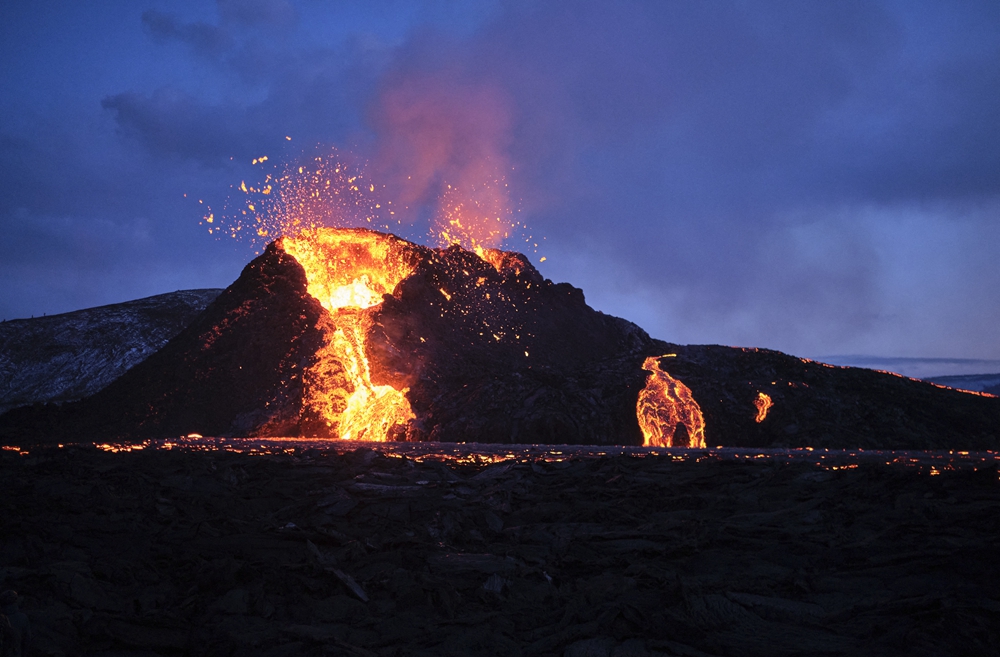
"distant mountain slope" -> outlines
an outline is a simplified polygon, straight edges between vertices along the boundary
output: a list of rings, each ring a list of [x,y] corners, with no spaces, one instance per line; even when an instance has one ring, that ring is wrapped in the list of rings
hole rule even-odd
[[[1000,396],[1000,373],[982,374],[947,376],[937,376],[925,379],[930,382],[958,389],[984,392]]]
[[[74,400],[93,394],[156,351],[189,324],[222,292],[218,288],[180,291],[127,302],[44,317],[0,322],[0,413],[15,407],[36,402],[58,402]]]
[[[936,382],[942,377],[969,376],[1000,372],[1000,359],[974,358],[910,357],[875,356],[871,355],[820,355],[809,357],[813,360],[840,366],[858,367],[882,371],[894,372],[907,377]]]

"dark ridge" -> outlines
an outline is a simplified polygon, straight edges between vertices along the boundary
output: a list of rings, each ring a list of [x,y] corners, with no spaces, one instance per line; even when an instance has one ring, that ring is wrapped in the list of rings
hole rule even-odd
[[[931,383],[862,368],[832,366],[765,349],[748,349],[720,346],[673,346],[676,357],[661,359],[661,367],[690,387],[705,416],[707,444],[749,447],[811,447],[824,448],[996,450],[1000,444],[1000,399],[940,387]],[[771,397],[773,405],[763,422],[757,423],[754,401],[761,391]]]
[[[711,346],[680,346],[652,339],[636,325],[591,309],[578,288],[545,280],[522,254],[494,254],[499,269],[469,251],[408,245],[406,257],[414,258],[415,270],[372,310],[367,352],[374,384],[405,388],[417,420],[392,432],[391,439],[454,442],[641,445],[643,439],[636,417],[636,402],[648,374],[641,368],[646,356],[659,356],[660,368],[689,387],[704,413],[706,443],[721,446],[984,450],[1000,448],[1000,399],[962,392],[872,370],[829,366],[769,350]],[[0,417],[0,439],[10,442],[157,438],[196,433],[204,435],[321,436],[326,428],[304,409],[302,372],[313,366],[336,320],[308,293],[304,269],[275,242],[191,324],[162,349],[98,393],[78,403],[19,408]],[[755,401],[764,392],[774,404],[762,422],[758,422]],[[322,376],[345,377],[336,361]]]
[[[190,433],[219,434],[264,432],[269,435],[296,435],[302,389],[300,373],[320,344],[321,333],[314,327],[324,311],[317,301],[305,293],[305,274],[296,261],[272,244],[189,326],[156,353],[97,394],[77,403],[19,408],[0,417],[0,437],[34,435],[47,442],[77,438],[94,439],[164,437]]]
[[[582,290],[565,283],[555,284],[543,278],[522,254],[508,254],[500,271],[469,251],[454,248],[430,253],[379,308],[370,341],[369,355],[394,374],[386,380],[410,387],[409,400],[418,418],[409,438],[453,442],[603,444],[642,445],[642,437],[635,414],[636,399],[646,380],[640,365],[653,342],[644,331],[630,322],[595,311],[586,304]]]

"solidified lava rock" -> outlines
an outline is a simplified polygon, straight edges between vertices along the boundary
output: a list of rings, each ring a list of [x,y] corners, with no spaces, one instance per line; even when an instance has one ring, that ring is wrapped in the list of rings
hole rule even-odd
[[[369,336],[369,354],[387,381],[410,387],[408,398],[417,419],[410,438],[446,441],[469,441],[498,443],[643,444],[635,412],[635,403],[646,377],[640,367],[644,352],[655,348],[653,339],[635,325],[589,308],[580,289],[544,280],[523,255],[507,253],[496,268],[470,251],[454,247],[441,251],[428,251],[415,269],[381,305],[374,316],[375,328]]]
[[[18,590],[34,636],[31,655],[257,655],[261,657],[359,655],[467,657],[505,655],[739,655],[744,657],[889,655],[996,656],[1000,638],[1000,567],[996,560],[1000,497],[996,469],[966,467],[931,477],[924,469],[857,461],[854,469],[827,470],[803,461],[610,455],[565,451],[557,463],[543,450],[514,450],[510,461],[483,466],[443,455],[413,461],[404,449],[356,449],[334,442],[328,449],[287,445],[258,454],[151,449],[113,454],[88,447],[32,448],[29,456],[0,450],[0,589]]]
[[[669,346],[675,357],[660,359],[663,369],[687,384],[704,413],[707,444],[748,447],[805,447],[828,448],[996,450],[1000,445],[1000,398],[986,397],[892,374],[862,368],[838,367],[794,357],[777,351],[709,345]],[[774,403],[764,419],[757,423],[754,401],[761,392],[769,396]]]
[[[365,312],[365,347],[372,385],[403,389],[415,419],[389,430],[389,439],[460,442],[641,445],[644,439],[636,417],[636,401],[650,374],[641,367],[648,356],[658,357],[659,369],[687,385],[703,413],[706,444],[732,446],[787,446],[942,449],[995,449],[1000,446],[1000,399],[973,395],[870,370],[831,367],[772,351],[716,346],[681,346],[655,340],[634,324],[591,309],[578,288],[548,281],[520,254],[490,250],[482,257],[460,248],[432,249],[382,235],[406,259],[408,272],[378,304],[351,312]],[[308,274],[280,241],[271,244],[194,322],[158,352],[95,395],[77,403],[20,408],[0,416],[0,439],[10,442],[137,439],[197,433],[205,435],[323,436],[329,427],[318,421],[308,402],[309,388],[318,371],[335,386],[348,385],[347,364],[320,362],[339,319],[310,294]],[[755,403],[763,393],[774,403],[762,419]],[[674,445],[686,442],[683,427],[674,436]]]
[[[301,372],[323,341],[316,325],[324,311],[317,301],[305,293],[305,274],[295,260],[272,244],[189,326],[164,347],[93,396],[76,403],[26,407],[5,413],[0,429],[9,437],[29,437],[33,434],[47,440],[171,437],[196,431],[205,435],[238,434],[295,435],[302,394]]]
[[[410,244],[415,269],[373,312],[367,350],[374,383],[406,387],[416,420],[392,437],[419,440],[642,445],[642,437],[635,415],[635,402],[646,376],[639,366],[654,342],[637,326],[589,308],[579,288],[544,280],[522,255],[495,252],[499,269],[471,252],[455,247],[441,251]],[[56,440],[170,437],[184,434],[289,436],[322,434],[303,410],[303,376],[328,338],[322,305],[308,293],[303,267],[276,242],[267,247],[195,322],[155,354],[97,394],[78,403],[17,408],[0,419],[3,438]]]

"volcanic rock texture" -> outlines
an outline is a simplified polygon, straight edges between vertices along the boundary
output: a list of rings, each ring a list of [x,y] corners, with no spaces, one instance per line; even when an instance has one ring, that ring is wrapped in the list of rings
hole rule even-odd
[[[0,589],[17,589],[36,640],[31,655],[491,656],[496,655],[692,656],[913,655],[931,657],[996,655],[1000,639],[1000,567],[997,562],[1000,494],[996,470],[929,473],[877,464],[830,472],[809,464],[754,460],[675,462],[670,456],[585,458],[556,462],[537,460],[480,465],[413,460],[361,449],[343,454],[314,449],[268,455],[147,449],[129,454],[50,446],[25,455],[0,450]]]
[[[852,368],[836,368],[771,351],[714,346],[681,346],[655,340],[634,324],[590,309],[578,288],[545,280],[522,254],[489,250],[481,255],[459,248],[431,249],[371,231],[351,230],[334,233],[386,242],[405,267],[401,279],[371,306],[331,311],[314,295],[315,282],[281,240],[273,243],[189,326],[161,350],[92,397],[76,404],[14,410],[0,418],[0,439],[15,441],[170,437],[184,434],[342,437],[335,416],[350,404],[352,364],[326,354],[335,334],[351,322],[364,328],[363,368],[369,389],[390,386],[405,397],[409,420],[389,426],[384,435],[366,438],[458,442],[642,445],[644,437],[635,413],[637,401],[650,373],[642,368],[646,357],[689,388],[704,417],[704,437],[708,445],[987,449],[1000,448],[1000,399],[960,392],[884,373]],[[316,412],[316,387],[328,386],[333,417]],[[687,445],[690,435],[682,425],[674,435],[673,445]],[[764,394],[773,404],[762,417],[756,405]]]
[[[707,444],[752,447],[823,447],[828,448],[996,450],[1000,445],[1000,400],[887,373],[860,368],[841,367],[800,359],[772,350],[709,346],[670,346],[678,356],[662,360],[665,369],[690,387],[705,416]],[[754,400],[761,391],[772,399],[773,405],[762,422],[756,422]]]

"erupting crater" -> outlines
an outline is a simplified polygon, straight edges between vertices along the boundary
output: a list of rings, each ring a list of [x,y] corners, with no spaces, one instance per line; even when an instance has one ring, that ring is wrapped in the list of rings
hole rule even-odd
[[[309,434],[322,434],[346,439],[383,440],[415,417],[406,396],[408,389],[373,382],[371,365],[367,353],[367,336],[372,326],[372,312],[401,281],[412,273],[416,258],[409,243],[390,235],[362,229],[350,230],[313,229],[292,237],[281,238],[278,246],[295,258],[305,271],[308,292],[327,312],[318,322],[327,343],[316,352],[315,362],[304,372],[304,395],[302,411]]]

